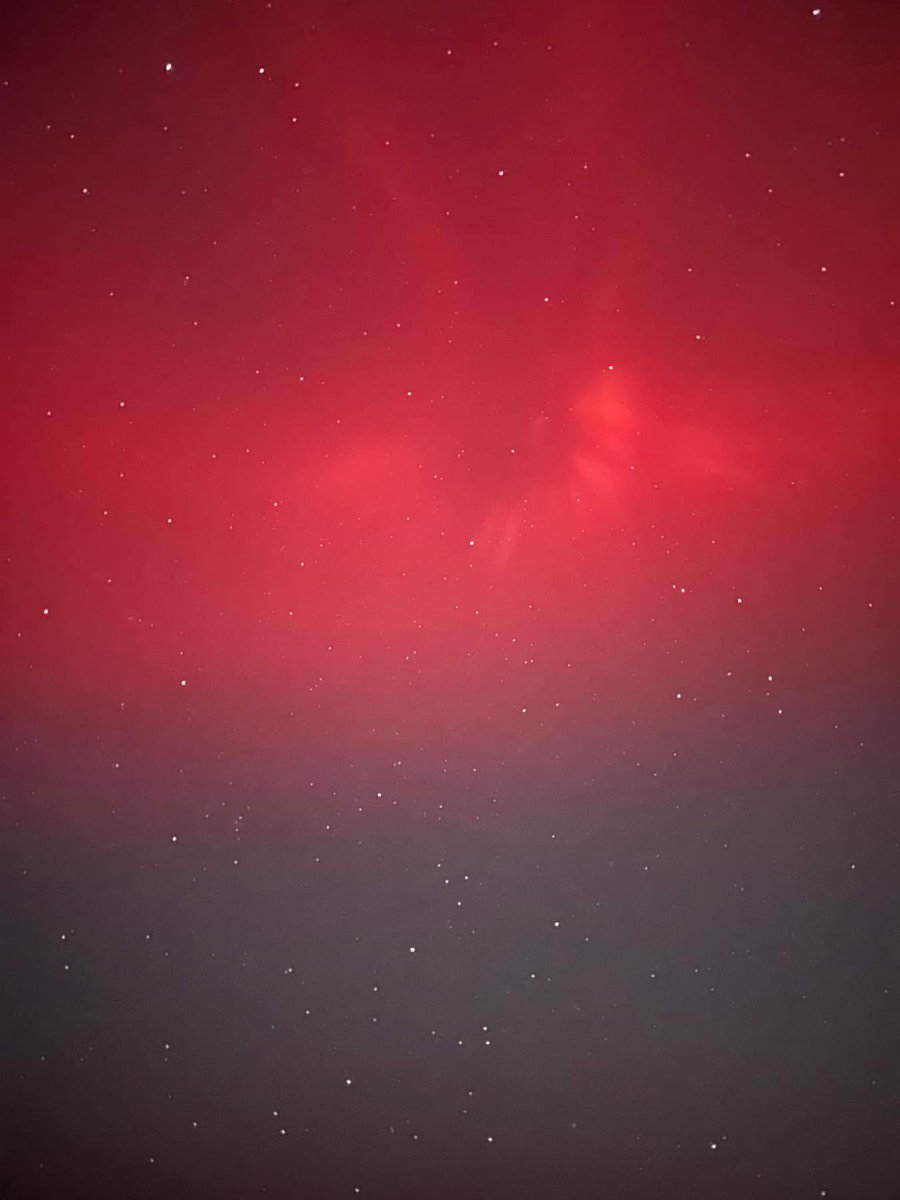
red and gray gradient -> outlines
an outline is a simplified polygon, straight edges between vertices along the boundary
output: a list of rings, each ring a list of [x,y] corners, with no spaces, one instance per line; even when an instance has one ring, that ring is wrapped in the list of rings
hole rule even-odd
[[[0,1159],[16,1195],[248,1195],[552,1197],[564,1162],[566,1197],[889,1197],[900,1175],[887,1115],[897,1096],[886,1046],[897,973],[886,914],[896,873],[895,608],[898,341],[896,16],[887,5],[529,4],[219,4],[20,5],[4,53],[3,623],[4,860],[10,889],[14,1083],[7,1108],[18,1141]]]

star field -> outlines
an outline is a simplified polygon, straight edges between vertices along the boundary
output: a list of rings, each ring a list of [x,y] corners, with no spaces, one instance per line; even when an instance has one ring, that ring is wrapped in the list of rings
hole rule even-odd
[[[0,962],[0,1187],[3,1197],[441,1200],[887,1200],[899,1194],[897,717],[897,15],[889,5],[544,3],[74,4],[23,3],[9,18],[2,72],[6,304]]]

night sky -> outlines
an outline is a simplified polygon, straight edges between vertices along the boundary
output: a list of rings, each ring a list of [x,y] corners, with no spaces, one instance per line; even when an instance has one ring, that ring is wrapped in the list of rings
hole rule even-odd
[[[900,816],[896,727],[897,392],[900,381],[900,11],[891,3],[557,1],[84,2],[18,3],[2,34],[3,413],[2,800],[0,807],[0,1195],[11,1200],[250,1200],[892,1200],[900,1195]]]

